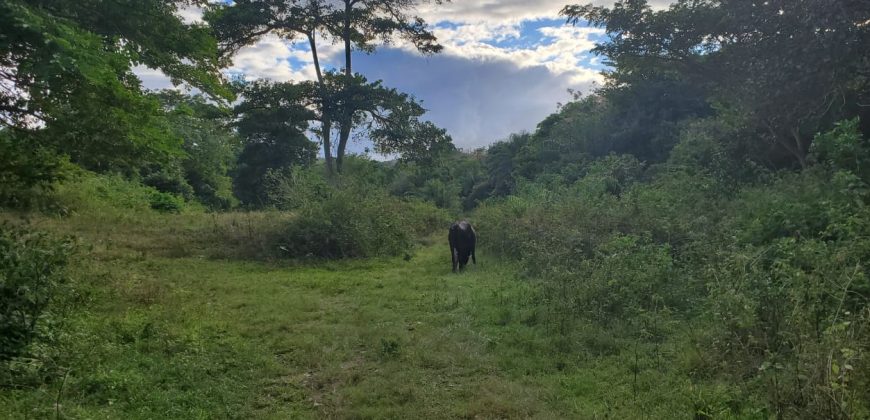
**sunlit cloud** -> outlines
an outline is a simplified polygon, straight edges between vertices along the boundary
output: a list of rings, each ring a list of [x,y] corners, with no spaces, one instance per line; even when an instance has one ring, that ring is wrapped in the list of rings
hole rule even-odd
[[[243,48],[233,57],[232,65],[224,71],[227,75],[238,75],[248,80],[265,79],[284,82],[291,81],[307,80],[313,78],[315,73],[308,54],[294,47],[292,43],[270,34],[254,45]],[[302,63],[295,66],[292,63]]]
[[[542,66],[555,75],[569,75],[572,82],[581,83],[601,80],[600,69],[596,67],[584,67],[582,61],[588,57],[589,51],[595,46],[595,37],[603,35],[603,31],[599,28],[563,26],[543,27],[535,30],[541,38],[540,42],[527,46],[521,46],[522,26],[518,24],[491,28],[485,23],[477,23],[436,29],[435,32],[444,47],[444,54],[472,60],[501,60],[509,62],[521,68],[526,68]]]

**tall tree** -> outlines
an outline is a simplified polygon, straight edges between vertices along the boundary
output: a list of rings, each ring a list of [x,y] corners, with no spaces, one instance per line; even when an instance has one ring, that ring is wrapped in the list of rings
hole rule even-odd
[[[215,5],[206,14],[206,19],[214,29],[227,56],[244,46],[252,44],[267,34],[274,34],[288,40],[305,39],[309,44],[318,84],[317,118],[320,122],[319,134],[321,138],[328,171],[340,171],[348,142],[361,112],[365,113],[365,101],[352,100],[377,90],[378,86],[365,86],[353,72],[353,50],[373,52],[379,43],[388,43],[399,38],[411,43],[423,54],[437,53],[442,49],[422,18],[411,14],[422,0],[240,0],[231,5]],[[324,71],[319,53],[320,42],[324,39],[342,45],[344,52],[344,67],[340,74]],[[332,124],[339,126],[335,159],[332,153]]]
[[[316,159],[317,145],[303,135],[313,114],[303,99],[308,97],[306,91],[311,86],[289,83],[275,83],[260,81],[244,85],[241,91],[243,101],[234,108],[237,118],[235,125],[244,145],[238,159],[234,177],[234,193],[246,206],[263,206],[267,200],[267,193],[264,187],[264,179],[270,171],[282,171],[296,165],[308,165]]]
[[[870,85],[870,2],[863,0],[775,0],[754,2],[739,0],[680,0],[666,10],[653,11],[644,0],[621,0],[611,8],[586,5],[567,6],[562,12],[573,22],[583,20],[605,28],[610,37],[594,49],[605,56],[616,69],[609,77],[617,83],[629,83],[655,73],[676,72],[683,78],[707,90],[723,116],[737,117],[759,130],[787,153],[796,164],[806,167],[809,148],[816,133],[827,130],[835,121],[855,114],[865,107]]]
[[[167,117],[172,133],[182,139],[184,155],[173,163],[180,177],[190,186],[192,194],[201,202],[212,209],[226,209],[231,207],[234,203],[230,173],[234,168],[236,159],[241,143],[238,134],[231,128],[232,114],[230,109],[214,104],[201,95],[189,95],[173,90],[164,90],[156,94],[162,106],[168,113]]]
[[[95,0],[5,0],[0,3],[0,125],[14,129],[18,135],[49,141],[78,161],[96,169],[128,165],[146,155],[166,155],[178,150],[180,144],[159,120],[161,110],[158,101],[143,94],[139,80],[132,72],[133,65],[142,65],[161,70],[176,82],[185,82],[218,98],[232,96],[220,77],[216,42],[205,26],[185,24],[177,14],[178,8],[205,0],[116,0],[111,2]]]

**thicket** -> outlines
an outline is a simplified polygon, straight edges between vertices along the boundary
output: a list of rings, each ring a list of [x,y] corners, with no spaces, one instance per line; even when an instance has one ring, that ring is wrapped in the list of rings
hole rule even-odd
[[[759,408],[769,413],[792,418],[861,418],[870,415],[870,382],[870,281],[866,264],[870,255],[870,192],[865,163],[870,142],[860,134],[855,119],[817,137],[813,157],[821,163],[803,172],[777,171],[737,188],[717,176],[717,166],[687,163],[685,155],[704,156],[700,141],[685,136],[673,161],[656,167],[642,167],[633,157],[613,156],[594,161],[585,176],[567,186],[530,182],[520,185],[515,195],[486,203],[477,212],[478,229],[485,234],[488,249],[520,262],[530,277],[540,280],[540,310],[544,319],[570,336],[590,322],[625,338],[653,343],[687,333],[697,354],[674,369],[696,381],[723,380],[741,386],[734,400],[751,401],[750,395],[763,395],[768,404]],[[700,414],[711,407],[698,407]],[[748,408],[740,406],[732,414]]]
[[[863,418],[870,416],[870,329],[870,284],[866,267],[868,243],[868,108],[867,47],[870,43],[867,2],[843,2],[834,7],[822,0],[805,2],[678,2],[664,10],[652,10],[645,1],[620,1],[614,6],[568,5],[562,12],[572,23],[587,22],[604,29],[609,36],[594,49],[613,65],[602,88],[565,106],[538,126],[536,132],[516,135],[489,148],[483,158],[486,176],[469,197],[485,197],[476,220],[490,250],[519,262],[538,289],[531,320],[541,320],[567,338],[557,347],[563,353],[634,353],[633,372],[643,368],[640,360],[650,357],[661,374],[685,377],[693,384],[724,384],[716,393],[694,395],[696,417]]]

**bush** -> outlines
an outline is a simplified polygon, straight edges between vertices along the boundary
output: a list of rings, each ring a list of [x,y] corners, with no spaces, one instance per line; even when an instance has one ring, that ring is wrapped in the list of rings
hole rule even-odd
[[[297,166],[295,167],[269,171],[265,177],[265,189],[268,203],[282,210],[295,210],[324,200],[329,194],[331,187],[323,175],[323,168],[305,168]]]
[[[680,132],[679,141],[671,152],[668,164],[673,168],[678,168],[692,174],[702,174],[715,181],[718,186],[724,190],[731,191],[738,187],[741,181],[757,180],[763,177],[765,169],[749,159],[755,149],[759,147],[756,143],[745,139],[746,135],[737,128],[731,126],[721,119],[712,118],[693,121],[684,125]],[[741,144],[749,141],[750,144]]]
[[[167,213],[180,213],[184,207],[184,202],[181,198],[168,193],[160,192],[152,192],[149,202],[151,208],[160,212]]]
[[[453,183],[446,183],[438,179],[430,179],[425,182],[420,192],[419,197],[427,201],[434,203],[437,207],[447,209],[458,209],[460,206],[460,191],[459,186]]]
[[[299,217],[293,220],[285,231],[280,242],[280,249],[288,256],[296,258],[358,258],[401,255],[410,249],[415,235],[430,233],[437,227],[446,227],[448,220],[445,213],[429,205],[418,202],[410,203],[390,196],[384,191],[346,187],[335,189],[324,201],[310,202],[299,208]]]
[[[812,146],[812,151],[817,158],[832,168],[852,172],[866,182],[870,182],[870,139],[861,135],[858,118],[837,123],[834,129],[829,132],[819,134],[815,139]]]
[[[643,173],[643,164],[634,157],[630,155],[611,155],[592,162],[589,166],[587,174],[575,184],[581,188],[588,194],[598,195],[599,194],[609,194],[618,196],[630,186],[639,181]]]
[[[65,162],[53,152],[28,142],[28,140],[16,138],[7,130],[0,130],[0,206],[20,208],[25,208],[30,206],[47,192],[51,191],[55,183],[64,177],[64,170]]]
[[[62,209],[62,213],[78,212],[95,214],[104,217],[108,216],[131,217],[143,212],[149,213],[154,210],[162,212],[181,212],[196,205],[196,203],[187,203],[180,197],[167,193],[160,192],[155,189],[124,178],[119,175],[100,175],[79,169],[73,172],[67,181],[56,185],[56,193],[53,198],[55,202],[54,206]]]
[[[652,244],[648,238],[624,235],[616,235],[596,249],[594,258],[588,259],[585,264],[573,291],[578,301],[579,310],[587,314],[588,318],[606,323],[613,320],[635,317],[649,311],[654,311],[662,307],[685,309],[679,298],[681,286],[674,275],[674,267],[668,247]]]
[[[3,223],[0,227],[0,361],[5,361],[22,354],[33,340],[41,335],[40,327],[47,314],[47,308],[66,282],[64,271],[72,248],[72,242],[68,240],[54,240],[44,234]]]
[[[870,215],[865,204],[870,196],[866,185],[854,174],[833,165],[828,167],[815,167],[798,174],[783,174],[772,184],[745,189],[735,204],[732,218],[726,221],[724,229],[735,233],[736,242],[720,250],[702,272],[709,284],[709,312],[715,318],[718,332],[709,342],[710,352],[729,367],[728,374],[753,377],[755,389],[766,396],[774,410],[792,417],[819,418],[863,418],[870,414],[870,402],[862,392],[870,385],[866,378],[870,377],[870,283],[866,261],[870,260]]]
[[[148,167],[142,170],[141,179],[142,184],[146,186],[151,187],[162,193],[177,195],[189,199],[194,199],[194,190],[185,178],[181,169],[173,165],[167,165],[163,166],[156,166]]]

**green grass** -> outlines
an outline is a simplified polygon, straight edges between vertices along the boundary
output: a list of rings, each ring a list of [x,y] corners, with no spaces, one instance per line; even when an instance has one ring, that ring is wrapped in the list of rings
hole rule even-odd
[[[687,379],[672,374],[668,367],[677,352],[674,345],[662,344],[652,358],[648,343],[640,349],[596,329],[566,332],[544,321],[534,284],[518,278],[510,263],[491,259],[482,251],[479,263],[460,275],[450,274],[449,252],[440,237],[425,242],[409,261],[402,259],[303,264],[217,259],[197,233],[219,223],[191,222],[190,215],[163,216],[154,225],[89,224],[75,218],[38,220],[36,226],[67,233],[79,232],[91,249],[73,271],[82,296],[64,328],[57,363],[70,371],[34,386],[0,389],[0,414],[10,418],[56,417],[67,418],[482,418],[691,418],[697,405],[727,392],[712,385],[697,388]],[[171,231],[191,239],[188,245],[176,238],[161,248],[159,239]]]

